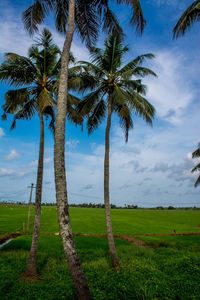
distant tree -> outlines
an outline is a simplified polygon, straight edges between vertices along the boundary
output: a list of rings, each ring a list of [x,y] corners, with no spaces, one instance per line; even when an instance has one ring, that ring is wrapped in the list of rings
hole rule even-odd
[[[200,186],[200,162],[198,162],[196,166],[193,168],[191,172],[194,173],[194,172],[198,172],[199,174],[199,175],[194,185],[196,188],[199,184]],[[199,142],[198,147],[192,154],[192,158],[196,159],[197,157],[197,159],[200,158],[200,144]]]
[[[152,124],[155,110],[153,106],[144,98],[146,88],[142,83],[141,79],[136,79],[150,75],[157,76],[152,70],[142,66],[142,63],[146,60],[155,58],[153,54],[145,54],[137,57],[122,67],[122,60],[124,56],[128,51],[128,47],[124,46],[120,38],[114,35],[110,35],[105,42],[104,49],[94,48],[91,49],[91,62],[82,61],[80,67],[81,71],[78,78],[79,86],[79,90],[84,92],[90,90],[89,94],[83,99],[78,107],[81,114],[87,117],[87,126],[89,134],[93,132],[98,127],[105,117],[107,118],[106,124],[105,137],[104,177],[104,199],[106,215],[107,237],[108,238],[109,250],[113,266],[118,267],[119,263],[116,251],[113,235],[110,211],[109,174],[110,131],[113,112],[119,117],[121,127],[124,129],[126,143],[128,140],[128,134],[133,125],[132,113],[142,117],[148,124]]]
[[[182,35],[184,35],[187,30],[192,26],[194,22],[196,22],[200,21],[200,0],[195,0],[197,1],[193,1],[193,2],[183,13],[175,26],[173,30],[173,34],[175,38],[177,38]]]
[[[172,206],[168,206],[168,210],[172,210],[176,208]]]

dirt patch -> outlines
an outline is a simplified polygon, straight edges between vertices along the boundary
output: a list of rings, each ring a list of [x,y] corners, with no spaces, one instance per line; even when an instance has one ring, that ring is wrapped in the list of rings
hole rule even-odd
[[[132,237],[127,235],[121,235],[123,236],[118,236],[119,238],[127,241],[132,244],[133,244],[138,247],[143,248],[149,248],[149,245],[143,241],[135,238],[136,237]]]
[[[4,236],[0,238],[0,245],[6,242],[7,240],[15,238],[21,235],[21,233],[19,232],[14,232],[16,233],[11,233]]]
[[[114,235],[114,238],[116,238],[128,241],[129,243],[133,244],[138,247],[145,248],[149,247],[145,242],[135,238],[135,237],[130,236],[126,235]],[[84,234],[78,233],[76,234],[75,235],[75,236],[90,237],[96,237],[100,238],[104,237],[105,239],[106,235],[107,234]]]
[[[152,248],[152,245],[135,237],[127,235],[116,235],[115,233],[114,237],[117,238],[128,241],[130,243],[140,248]],[[200,236],[200,232],[192,232],[188,233],[184,232],[183,233],[179,233],[157,234],[140,234],[137,236],[153,236],[157,237],[172,236]],[[106,234],[86,234],[78,233],[74,235],[76,236],[89,237],[106,237]]]
[[[90,237],[106,237],[106,234],[90,234],[76,233],[75,236]]]

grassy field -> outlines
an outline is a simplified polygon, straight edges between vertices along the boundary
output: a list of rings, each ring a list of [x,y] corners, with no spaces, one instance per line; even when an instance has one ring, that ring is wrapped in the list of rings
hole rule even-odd
[[[107,252],[107,246],[106,239],[102,237],[85,237],[77,236],[75,240],[78,252],[90,286],[94,299],[102,300],[149,299],[200,299],[200,236],[175,236],[165,235],[175,232],[200,232],[200,210],[148,210],[112,210],[113,228],[115,234],[134,236],[146,242],[147,247],[139,247],[119,238],[116,239],[117,249],[121,264],[121,270],[117,273],[112,270]],[[15,239],[1,250],[0,270],[0,298],[9,300],[16,299],[65,299],[74,300],[75,298],[71,280],[66,266],[61,244],[59,237],[54,235],[58,230],[55,207],[42,207],[42,221],[38,260],[38,267],[40,278],[37,282],[29,283],[24,281],[22,275],[25,269],[27,255],[30,248],[31,236],[26,233]],[[70,208],[72,225],[74,233],[101,234],[105,233],[104,216],[104,209]],[[0,205],[0,237],[17,230],[22,230],[23,224],[26,220],[27,207],[19,206],[6,206]],[[144,234],[165,234],[164,236],[144,236]],[[32,208],[32,221],[34,212]]]

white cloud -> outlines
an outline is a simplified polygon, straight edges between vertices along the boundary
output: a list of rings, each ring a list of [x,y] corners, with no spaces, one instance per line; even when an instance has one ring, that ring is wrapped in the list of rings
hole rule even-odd
[[[34,167],[33,168],[38,166],[38,160],[37,159],[33,161],[29,164],[30,167]],[[53,158],[52,160],[52,157],[46,157],[48,158],[44,158],[44,164],[48,164],[52,162]]]
[[[148,86],[147,96],[151,101],[154,105],[157,111],[158,116],[168,121],[173,124],[180,123],[185,112],[188,107],[194,100],[197,93],[196,89],[192,82],[192,74],[194,77],[196,72],[193,63],[191,66],[191,60],[186,57],[177,50],[174,49],[170,50],[160,50],[155,53],[156,57],[151,64],[151,68],[155,71],[159,78],[148,77],[150,78],[144,80]]]
[[[44,159],[44,164],[48,164],[52,162],[52,157],[48,157]]]
[[[0,168],[0,177],[3,177],[13,175],[15,173],[13,169],[5,168]]]
[[[35,41],[36,34],[32,39],[25,30],[21,18],[21,14],[16,14],[13,8],[8,5],[8,2],[7,5],[1,5],[0,8],[1,8],[0,15],[1,20],[0,25],[0,54],[3,54],[7,52],[13,52],[17,53],[21,55],[27,55],[27,51],[30,46]],[[89,53],[85,46],[79,41],[75,37],[72,44],[72,51],[74,56],[76,60],[87,60],[89,57]],[[62,49],[64,41],[64,37],[55,30],[55,29],[48,26],[49,30],[52,32],[54,41],[58,44],[58,46]],[[41,31],[45,25],[40,27]],[[20,42],[18,41],[20,36]]]
[[[19,26],[17,22],[11,21],[4,21],[6,22],[1,22],[0,27],[1,34],[0,37],[0,53],[13,52],[23,55],[26,55],[28,47],[30,46],[31,40],[27,34],[25,33],[23,28],[20,28],[23,26]],[[20,43],[19,40],[19,36],[20,38]]]
[[[71,139],[66,142],[67,147],[75,149],[73,148],[76,148],[80,143],[80,141],[78,140]]]
[[[17,159],[19,157],[19,153],[14,149],[12,149],[9,154],[5,157],[7,159],[5,160],[11,161]]]
[[[73,40],[71,50],[76,60],[76,61],[83,60],[88,60],[89,58],[89,52],[85,46],[79,41],[76,39],[76,35],[75,38]],[[50,30],[53,35],[54,40],[58,45],[60,48],[61,49],[63,48],[64,40],[64,39],[63,35],[59,34],[55,29],[50,28]]]
[[[5,135],[4,131],[0,126],[0,138],[1,138]]]

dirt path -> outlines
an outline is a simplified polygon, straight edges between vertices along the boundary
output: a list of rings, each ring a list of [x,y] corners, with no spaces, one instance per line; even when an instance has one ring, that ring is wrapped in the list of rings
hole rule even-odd
[[[141,248],[150,248],[148,244],[145,242],[134,237],[126,235],[123,235],[119,236],[114,236],[119,238],[125,240],[132,244],[133,244],[138,247]]]
[[[138,247],[143,248],[145,248],[149,247],[145,242],[134,237],[126,235],[114,235],[115,238],[121,239],[127,241],[132,244],[133,244]],[[107,234],[85,234],[77,233],[79,234],[75,234],[75,236],[90,237],[104,237],[105,239],[106,235]]]
[[[116,234],[114,237],[117,238],[127,241],[132,244],[140,248],[151,248],[151,246],[146,242],[141,240],[134,236]],[[159,236],[157,237],[172,236],[200,236],[200,232],[193,232],[189,233],[183,232],[184,233],[159,234],[141,234],[136,236],[150,236],[154,237]],[[106,237],[106,234],[84,234],[78,233],[74,235],[76,236],[89,237]]]

